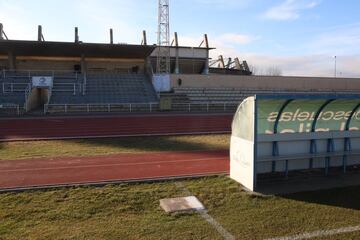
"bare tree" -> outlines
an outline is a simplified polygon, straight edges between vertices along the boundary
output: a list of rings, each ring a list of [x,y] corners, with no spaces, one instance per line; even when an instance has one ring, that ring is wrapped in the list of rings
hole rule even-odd
[[[268,68],[267,67],[265,74],[265,75],[272,76],[282,76],[282,71],[279,67],[275,66],[273,66]]]
[[[260,75],[260,71],[261,72],[259,68],[257,66],[253,65],[249,65],[249,69],[252,73],[252,75]]]

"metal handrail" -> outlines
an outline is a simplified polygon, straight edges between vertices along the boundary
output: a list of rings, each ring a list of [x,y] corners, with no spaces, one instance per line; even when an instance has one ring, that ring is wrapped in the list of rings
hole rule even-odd
[[[20,105],[16,104],[0,104],[0,109],[15,109],[18,116],[19,114],[20,116]]]
[[[48,70],[42,69],[36,70],[32,69],[32,70],[27,69],[21,70],[6,70],[6,69],[2,71],[5,73],[9,72],[18,73],[28,73],[35,72],[35,73],[39,72],[43,72],[58,73],[70,73],[74,74],[78,72],[77,71],[65,70]]]
[[[91,103],[87,104],[45,104],[44,110],[45,115],[51,107],[61,107],[65,113],[69,112],[69,109],[76,107],[86,109],[86,112],[92,112],[92,110],[100,107],[104,107],[108,112],[116,112],[113,108],[120,106],[125,107],[126,111],[124,112],[135,112],[137,107],[144,107],[151,112],[158,111],[159,103],[106,103],[102,104],[98,103]],[[173,111],[185,111],[189,112],[202,111],[211,112],[211,109],[225,112],[230,110],[230,109],[238,106],[238,103],[220,102],[222,103],[187,103],[181,104],[183,103],[175,104],[177,103],[171,105]],[[203,107],[200,110],[199,107]]]
[[[84,76],[82,90],[82,95],[85,95],[86,93],[87,78],[87,75],[85,71]]]
[[[32,85],[29,83],[25,90],[25,101],[24,108],[27,113],[28,109],[27,105],[28,99],[30,95],[32,89]]]

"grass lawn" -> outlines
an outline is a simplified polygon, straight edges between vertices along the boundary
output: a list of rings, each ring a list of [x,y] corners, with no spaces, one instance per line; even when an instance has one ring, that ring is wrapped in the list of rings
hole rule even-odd
[[[86,156],[101,155],[123,153],[125,152],[130,153],[150,152],[159,151],[183,151],[228,149],[229,147],[230,135],[226,134],[221,135],[211,135],[189,136],[173,136],[151,137],[129,137],[121,138],[99,139],[64,140],[42,141],[20,142],[14,142],[0,143],[0,160],[10,160],[45,157],[68,156]]]
[[[111,185],[99,188],[89,187],[0,194],[0,239],[222,239],[220,235],[203,219],[196,213],[167,215],[159,207],[160,198],[183,196],[182,190],[177,188],[174,182],[162,182],[158,183]],[[193,180],[187,180],[181,181],[188,189],[202,201],[209,211],[209,214],[238,239],[263,239],[280,236],[286,236],[306,232],[360,225],[360,187],[354,187],[289,195],[281,197],[271,197],[251,196],[241,189],[240,185],[226,177],[209,177]],[[360,232],[355,232],[315,239],[360,239]]]

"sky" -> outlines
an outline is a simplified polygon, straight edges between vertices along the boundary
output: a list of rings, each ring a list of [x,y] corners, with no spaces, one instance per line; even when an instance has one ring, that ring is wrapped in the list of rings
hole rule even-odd
[[[335,76],[335,57],[336,55],[337,76],[348,77],[360,77],[360,0],[198,0],[170,0],[170,23],[171,33],[178,32],[180,45],[193,46],[199,46],[204,33],[208,34],[210,46],[217,49],[211,51],[211,58],[216,59],[220,54],[227,58],[237,58],[247,61],[255,70],[256,74],[264,74],[271,68],[281,69],[282,75],[301,76],[319,76],[324,77]],[[0,0],[0,20],[9,39],[37,40],[37,26],[42,24],[45,41],[74,41],[74,27],[78,27],[81,42],[109,42],[109,29],[114,28],[114,43],[140,44],[142,31],[146,29],[148,37],[148,43],[156,43],[158,0],[153,0]]]

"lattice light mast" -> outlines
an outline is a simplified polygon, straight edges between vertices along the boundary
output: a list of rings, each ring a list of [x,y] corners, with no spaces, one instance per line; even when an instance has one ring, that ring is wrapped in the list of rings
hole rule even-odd
[[[158,13],[158,46],[157,65],[156,72],[159,74],[169,74],[170,72],[170,35],[169,4],[169,0],[159,0]]]

